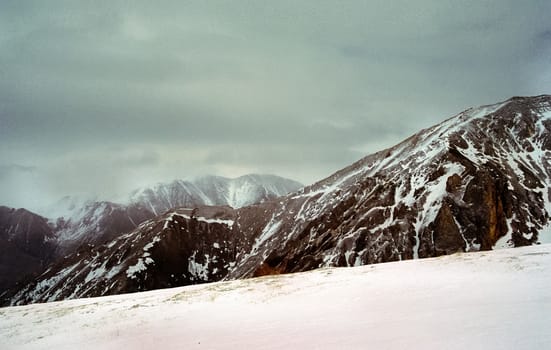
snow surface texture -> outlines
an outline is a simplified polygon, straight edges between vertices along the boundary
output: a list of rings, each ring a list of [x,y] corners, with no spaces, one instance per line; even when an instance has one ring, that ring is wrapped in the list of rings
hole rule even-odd
[[[464,253],[434,258],[349,268],[328,268],[311,272],[216,283],[130,294],[6,308],[0,309],[0,335],[3,349],[118,349],[125,348],[148,349],[174,348],[197,349],[392,349],[416,348],[431,349],[544,349],[551,346],[549,327],[551,320],[551,244],[486,252]]]

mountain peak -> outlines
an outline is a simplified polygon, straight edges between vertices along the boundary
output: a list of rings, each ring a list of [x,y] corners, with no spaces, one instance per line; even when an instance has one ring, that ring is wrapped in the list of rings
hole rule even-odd
[[[170,209],[180,207],[191,207],[203,205],[227,205],[236,208],[261,202],[288,194],[301,188],[302,184],[295,181],[272,175],[249,174],[232,179],[220,176],[208,175],[199,177],[189,180],[176,180],[168,184],[160,183],[151,188],[146,188],[134,191],[130,198],[129,203],[140,203],[151,209],[154,213],[158,215]]]

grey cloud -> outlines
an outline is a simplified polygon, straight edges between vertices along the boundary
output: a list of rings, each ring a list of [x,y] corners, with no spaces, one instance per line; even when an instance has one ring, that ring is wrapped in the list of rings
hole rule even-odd
[[[307,183],[323,177],[353,161],[472,106],[489,103],[517,95],[547,94],[551,76],[548,59],[550,53],[549,1],[420,1],[375,1],[325,1],[153,2],[3,1],[0,7],[0,164],[18,164],[22,158],[37,167],[32,176],[17,181],[23,187],[43,192],[43,197],[64,195],[86,187],[108,194],[146,183],[210,172],[235,176],[247,171],[274,172]],[[0,189],[16,198],[5,180]]]
[[[121,165],[131,167],[135,167],[154,166],[159,164],[161,159],[160,155],[157,152],[149,150],[139,152],[135,152],[128,154],[118,154],[114,157],[113,161],[113,165]]]
[[[17,164],[0,164],[0,179],[2,179],[12,175],[16,175],[19,173],[33,173],[36,169],[36,167]]]
[[[37,181],[40,174],[39,170],[36,166],[23,165],[15,163],[0,164],[0,205],[10,205],[16,207],[38,207],[39,203],[43,203],[46,198],[39,188],[34,185]]]

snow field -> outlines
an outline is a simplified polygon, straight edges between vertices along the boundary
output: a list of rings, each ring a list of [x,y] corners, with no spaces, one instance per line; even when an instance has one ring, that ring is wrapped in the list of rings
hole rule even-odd
[[[465,253],[431,259],[414,260],[349,268],[322,269],[310,272],[200,285],[107,297],[73,300],[0,309],[0,337],[3,349],[158,349],[165,348],[200,349],[366,349],[402,349],[407,348],[442,349],[542,349],[551,347],[551,244],[474,253]]]

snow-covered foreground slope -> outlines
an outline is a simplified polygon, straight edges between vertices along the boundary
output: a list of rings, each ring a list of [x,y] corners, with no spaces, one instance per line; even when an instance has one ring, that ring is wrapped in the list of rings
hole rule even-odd
[[[486,252],[456,254],[443,257],[349,268],[331,268],[302,273],[216,283],[139,293],[6,308],[0,309],[0,337],[3,349],[173,349],[405,349],[542,349],[551,347],[551,244]]]

